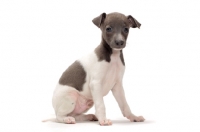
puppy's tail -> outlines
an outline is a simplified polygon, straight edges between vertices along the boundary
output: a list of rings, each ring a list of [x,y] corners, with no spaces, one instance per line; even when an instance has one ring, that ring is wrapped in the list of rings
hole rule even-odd
[[[57,122],[56,118],[49,118],[51,119],[42,120],[42,122],[49,122],[47,121]]]

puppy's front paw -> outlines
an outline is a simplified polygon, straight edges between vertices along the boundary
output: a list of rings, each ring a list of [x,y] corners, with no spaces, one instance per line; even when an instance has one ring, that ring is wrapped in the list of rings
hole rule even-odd
[[[107,119],[103,119],[105,120],[99,120],[99,124],[102,126],[107,125],[112,125],[112,124],[111,120]]]
[[[143,116],[138,116],[132,115],[128,117],[127,118],[132,122],[143,122],[145,119],[144,120]]]

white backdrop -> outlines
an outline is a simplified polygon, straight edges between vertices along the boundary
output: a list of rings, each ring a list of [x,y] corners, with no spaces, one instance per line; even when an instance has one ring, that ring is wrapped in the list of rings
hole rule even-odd
[[[74,1],[56,0],[0,0],[0,98],[0,130],[3,131],[66,131],[91,130],[108,131],[112,130],[143,131],[199,131],[200,105],[200,37],[199,0],[178,0],[174,1],[166,0],[139,1],[133,0],[120,1],[108,0],[84,1],[78,0]],[[41,120],[52,117],[54,113],[51,103],[51,99],[54,88],[63,71],[75,60],[85,54],[89,53],[100,43],[101,35],[100,30],[92,23],[92,19],[102,13],[119,12],[135,17],[142,24],[141,29],[131,29],[128,39],[128,45],[124,50],[124,54],[126,65],[126,69],[124,77],[124,86],[127,99],[134,114],[139,115],[143,115],[147,120],[143,123],[131,123],[123,117],[111,93],[106,96],[105,100],[107,115],[113,122],[112,127],[99,127],[97,122],[86,122],[73,125],[60,124],[51,122],[41,123]],[[92,109],[87,113],[94,113],[94,109]]]

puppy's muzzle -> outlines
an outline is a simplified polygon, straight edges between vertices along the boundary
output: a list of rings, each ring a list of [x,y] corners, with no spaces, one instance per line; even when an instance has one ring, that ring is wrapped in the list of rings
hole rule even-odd
[[[122,49],[126,46],[126,42],[123,40],[115,40],[113,44],[112,48],[117,49]]]

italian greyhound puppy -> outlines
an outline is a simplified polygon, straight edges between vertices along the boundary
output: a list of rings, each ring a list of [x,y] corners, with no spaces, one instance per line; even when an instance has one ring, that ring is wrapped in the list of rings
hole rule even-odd
[[[73,124],[77,121],[97,121],[98,119],[100,125],[110,125],[112,124],[111,120],[107,119],[105,109],[103,98],[111,90],[119,106],[124,117],[128,118],[131,122],[141,122],[145,120],[142,116],[136,116],[132,113],[128,104],[126,100],[122,83],[125,68],[125,64],[122,50],[125,48],[130,26],[131,28],[140,28],[141,24],[134,18],[130,15],[126,16],[120,13],[109,13],[111,14],[102,13],[101,15],[93,19],[92,21],[102,32],[102,39],[100,44],[92,53],[77,60],[66,69],[60,78],[58,83],[53,94],[52,103],[55,111],[56,117],[56,121],[62,123]],[[95,114],[82,114],[89,110],[94,104],[95,108]]]

